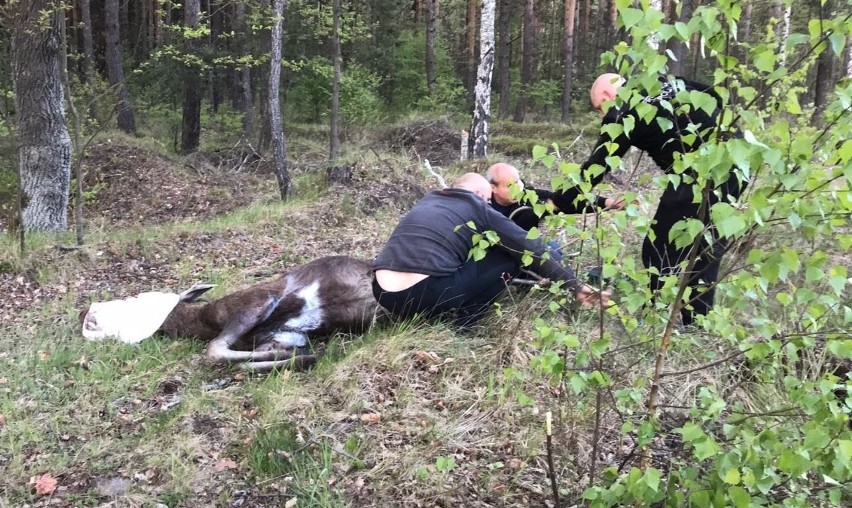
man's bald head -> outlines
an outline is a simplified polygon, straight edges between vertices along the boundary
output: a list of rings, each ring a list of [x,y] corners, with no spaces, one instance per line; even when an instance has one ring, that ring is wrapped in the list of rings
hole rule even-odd
[[[467,190],[477,195],[487,202],[491,200],[491,187],[488,181],[482,176],[477,173],[470,172],[463,175],[453,183],[452,187]]]
[[[499,205],[507,206],[515,203],[518,201],[512,198],[512,194],[510,186],[520,184],[520,175],[518,169],[512,165],[507,163],[496,163],[487,169],[486,176],[492,188],[492,199]]]
[[[606,73],[598,77],[594,82],[590,90],[590,98],[593,108],[602,112],[602,106],[604,102],[614,100],[617,95],[617,90],[625,81],[622,77],[617,74],[611,73]]]

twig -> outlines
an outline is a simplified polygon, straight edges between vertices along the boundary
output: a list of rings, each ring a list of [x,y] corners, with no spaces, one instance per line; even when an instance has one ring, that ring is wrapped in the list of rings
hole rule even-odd
[[[423,163],[426,168],[431,175],[435,177],[439,184],[443,189],[448,187],[442,175],[434,171],[428,159],[424,159]]]
[[[560,504],[555,469],[553,461],[552,434],[552,425],[551,421],[552,415],[549,410],[546,414],[546,445],[547,453],[548,475],[550,479],[551,486],[554,502],[554,508],[559,508]]]

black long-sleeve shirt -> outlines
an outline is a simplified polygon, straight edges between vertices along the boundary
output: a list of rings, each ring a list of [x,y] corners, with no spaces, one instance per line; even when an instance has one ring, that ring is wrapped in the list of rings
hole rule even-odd
[[[404,272],[418,273],[439,277],[454,274],[468,259],[468,254],[473,245],[472,237],[475,232],[465,225],[472,221],[477,232],[495,231],[501,240],[494,248],[501,248],[520,261],[525,251],[532,251],[534,260],[532,267],[538,274],[554,281],[564,281],[569,289],[576,292],[580,285],[571,268],[542,257],[547,248],[538,240],[527,240],[527,232],[497,211],[475,194],[463,189],[450,188],[431,192],[414,206],[401,220],[383,249],[373,262],[373,270],[385,269]]]
[[[598,184],[611,169],[607,166],[606,158],[613,156],[621,157],[633,146],[645,151],[664,172],[671,173],[677,153],[686,153],[696,150],[717,126],[717,119],[722,106],[722,99],[711,86],[677,77],[674,81],[664,81],[659,95],[643,97],[642,102],[656,108],[656,114],[648,121],[642,119],[636,109],[624,105],[620,108],[611,108],[603,118],[600,136],[590,156],[581,166],[581,171],[592,185]],[[710,95],[716,102],[715,109],[710,113],[701,108],[689,106],[687,111],[680,111],[683,106],[676,97],[680,91],[693,92],[703,92]],[[556,192],[554,203],[560,208],[570,208],[582,193],[578,187]],[[692,201],[692,194],[687,185],[681,185],[682,192],[667,192],[660,201],[672,200],[676,204],[685,200]],[[617,136],[606,126],[615,124],[622,126],[621,132]],[[593,166],[601,166],[603,171],[586,171]],[[610,142],[617,145],[611,154],[607,146]],[[664,100],[671,104],[671,109],[659,105]],[[632,121],[633,126],[629,133],[623,128]]]
[[[528,231],[539,224],[540,219],[530,207],[533,203],[527,201],[525,197],[515,203],[507,205],[502,205],[496,202],[492,198],[491,207],[503,215],[510,218],[523,229]],[[592,213],[599,209],[604,209],[606,206],[606,198],[597,195],[593,204],[583,201],[575,205],[573,202],[565,208],[560,208],[555,211],[560,211],[567,214],[577,214],[587,212]],[[556,196],[555,192],[547,190],[525,187],[525,192],[531,190],[535,192],[538,199],[538,203],[545,203],[548,201],[553,201]],[[522,207],[529,207],[522,213],[512,215],[516,210]]]

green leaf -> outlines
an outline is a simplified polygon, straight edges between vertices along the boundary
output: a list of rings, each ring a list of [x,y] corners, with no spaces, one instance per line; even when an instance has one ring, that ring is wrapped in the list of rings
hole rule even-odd
[[[695,455],[699,460],[704,460],[715,456],[719,453],[720,449],[719,445],[712,438],[708,437],[705,439],[694,443]]]
[[[532,150],[532,156],[534,161],[537,161],[543,158],[547,153],[547,147],[540,145],[535,145]]]
[[[645,483],[652,491],[657,492],[659,491],[660,482],[661,478],[661,473],[658,469],[650,468],[645,471],[643,479]]]
[[[716,203],[711,209],[711,218],[718,231],[723,237],[732,238],[737,236],[743,232],[746,228],[746,222],[737,210],[727,203]]]
[[[738,508],[749,508],[751,499],[749,494],[744,488],[737,486],[733,486],[728,490],[728,494],[734,506]]]
[[[528,231],[527,236],[526,238],[532,240],[538,239],[540,236],[540,232],[537,227],[533,227]]]
[[[628,29],[641,22],[644,16],[644,12],[641,10],[633,8],[627,8],[619,11],[621,18],[625,28]]]
[[[763,72],[771,72],[775,69],[776,56],[772,48],[767,48],[753,57],[754,64],[757,69]]]
[[[810,461],[798,453],[791,450],[784,450],[778,460],[778,467],[780,470],[793,476],[797,476],[807,471],[810,466]]]
[[[741,480],[741,476],[738,468],[730,468],[722,477],[722,481],[730,485],[738,485]]]

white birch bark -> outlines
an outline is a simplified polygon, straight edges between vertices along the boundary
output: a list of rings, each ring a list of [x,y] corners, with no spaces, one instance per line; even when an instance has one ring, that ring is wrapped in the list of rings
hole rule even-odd
[[[26,231],[64,231],[67,227],[67,213],[71,165],[71,141],[66,125],[61,73],[62,63],[60,24],[65,20],[54,12],[50,1],[36,0],[32,3],[20,2],[12,6],[11,21],[12,69],[19,144],[18,150],[20,181],[22,196],[22,225]],[[40,17],[45,12],[50,13],[45,20]]]
[[[487,156],[488,138],[488,124],[490,117],[491,85],[494,62],[494,35],[495,13],[495,0],[483,0],[481,13],[480,36],[480,57],[475,88],[475,100],[471,132],[473,143],[473,156],[482,158]]]

